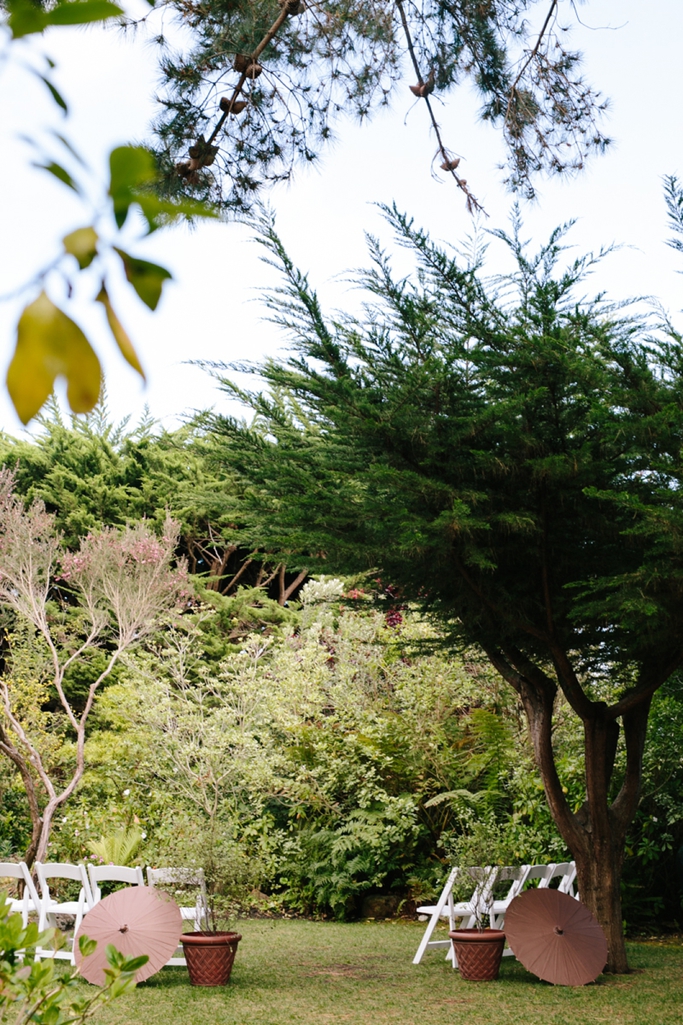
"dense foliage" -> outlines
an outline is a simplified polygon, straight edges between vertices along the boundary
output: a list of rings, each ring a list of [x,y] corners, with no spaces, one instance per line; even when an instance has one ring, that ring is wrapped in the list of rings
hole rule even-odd
[[[198,585],[204,598],[173,632],[164,631],[114,673],[94,709],[83,782],[54,827],[50,858],[93,858],[93,845],[103,836],[111,848],[120,829],[141,840],[132,857],[142,863],[203,859],[212,781],[217,782],[218,853],[225,890],[244,904],[264,911],[352,916],[361,913],[365,896],[380,893],[393,898],[393,906],[433,896],[439,889],[455,838],[476,818],[491,817],[511,860],[562,860],[567,853],[548,812],[527,732],[508,690],[472,649],[454,657],[439,629],[402,599],[393,586],[371,578],[310,583],[284,608],[260,589],[236,587],[226,596]],[[34,441],[2,440],[2,459],[16,466],[19,487],[28,497],[45,499],[75,549],[82,533],[146,516],[160,524],[167,507],[182,523],[179,554],[189,550],[192,538],[236,541],[250,532],[250,521],[230,472],[217,464],[222,451],[211,438],[195,432],[159,433],[152,426],[113,428],[102,415],[70,424],[51,418]],[[644,799],[629,840],[625,871],[625,916],[629,928],[680,919],[674,856],[683,839],[681,824],[683,697],[677,675],[654,698],[645,768]],[[22,854],[32,834],[20,775],[5,771],[0,775],[2,858]],[[555,736],[556,761],[572,807],[579,808],[584,792],[581,738],[567,705],[559,705]],[[56,778],[66,773],[73,758],[73,737],[50,696],[41,698],[44,753]],[[13,658],[30,684],[36,656],[30,636],[15,633]],[[77,702],[90,678],[87,667],[69,677],[69,692]],[[192,491],[199,497],[196,519],[190,516]]]

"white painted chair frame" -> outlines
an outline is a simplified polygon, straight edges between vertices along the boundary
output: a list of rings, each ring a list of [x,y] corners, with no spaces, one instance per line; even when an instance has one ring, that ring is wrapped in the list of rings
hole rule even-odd
[[[449,931],[456,929],[456,919],[461,918],[460,928],[472,928],[476,923],[474,903],[478,900],[483,912],[487,907],[491,927],[503,929],[505,912],[513,899],[522,892],[528,880],[537,879],[539,888],[549,887],[550,881],[560,876],[559,890],[579,899],[574,890],[576,871],[574,861],[560,864],[512,866],[490,869],[472,868],[467,870],[470,874],[488,872],[485,887],[477,883],[470,901],[456,904],[453,899],[452,890],[458,875],[458,868],[452,869],[436,905],[416,908],[418,914],[430,915],[424,934],[412,963],[419,964],[428,948],[449,947],[446,957],[457,968],[457,960],[450,940],[432,940],[431,936],[441,918],[448,918]],[[510,880],[512,884],[504,899],[490,903],[490,894],[496,882]],[[512,951],[507,946],[503,953],[511,957]]]
[[[427,948],[447,947],[446,959],[452,961],[453,967],[458,967],[452,942],[448,940],[430,940],[434,930],[442,917],[448,918],[449,931],[456,929],[456,919],[462,919],[461,928],[473,928],[476,923],[477,904],[481,914],[485,912],[496,877],[496,869],[489,868],[473,867],[463,870],[472,877],[474,889],[469,901],[456,903],[453,898],[453,889],[460,870],[456,867],[452,869],[436,905],[417,908],[417,914],[428,914],[430,918],[423,937],[413,960],[413,964],[419,964]]]
[[[194,907],[186,906],[180,908],[182,921],[193,921],[195,931],[202,931],[208,919],[208,905],[204,873],[202,869],[174,868],[161,868],[155,869],[147,867],[147,884],[151,887],[158,886],[169,887],[175,885],[190,886],[198,888]],[[184,956],[173,956],[166,962],[166,966],[186,966],[186,960]]]
[[[144,878],[142,868],[136,867],[109,865],[98,865],[88,864],[87,868],[93,905],[99,902],[102,897],[99,882],[121,882],[133,886],[144,886]]]
[[[21,914],[23,926],[27,926],[30,913],[40,914],[41,901],[26,863],[0,862],[0,879],[12,879],[23,884],[24,889],[22,898],[9,897],[10,908],[11,912]]]
[[[555,866],[554,876],[559,875],[562,869],[562,877],[557,889],[579,900],[579,896],[575,889],[576,874],[576,867],[574,861],[566,863],[562,863]]]
[[[56,915],[67,915],[75,918],[73,933],[75,937],[85,915],[93,904],[86,868],[82,863],[76,865],[65,863],[44,863],[36,862],[35,866],[41,893],[41,904],[39,920],[39,927],[41,931],[51,926],[56,926]],[[50,895],[49,879],[67,879],[81,884],[79,895],[76,901],[59,902]],[[56,950],[48,948],[36,948],[36,959],[47,957],[69,960],[71,964],[75,965],[75,954],[74,941],[71,942],[71,950],[65,949]]]

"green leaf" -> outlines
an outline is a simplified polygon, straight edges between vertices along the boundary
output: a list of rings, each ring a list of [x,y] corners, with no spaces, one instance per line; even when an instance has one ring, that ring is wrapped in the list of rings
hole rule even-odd
[[[106,0],[64,0],[48,11],[29,0],[7,0],[6,6],[9,12],[8,25],[11,31],[13,40],[29,34],[40,33],[50,26],[85,24],[104,20],[121,15],[123,11],[119,6]]]
[[[108,0],[68,0],[58,4],[47,14],[47,26],[59,26],[83,24],[106,20],[124,14],[123,9]]]
[[[29,34],[42,32],[47,24],[46,14],[41,8],[27,0],[7,0],[6,7],[9,12],[8,23],[13,39],[17,39]]]
[[[145,380],[145,375],[133,345],[127,333],[118,318],[111,304],[103,281],[100,292],[96,298],[105,308],[108,323],[113,336],[124,358],[141,376]]]
[[[141,955],[139,956],[126,959],[121,965],[121,971],[129,973],[127,972],[133,973],[145,965],[149,961],[149,957],[146,955]]]
[[[216,211],[203,203],[187,199],[176,202],[160,199],[150,187],[157,177],[157,170],[153,153],[142,147],[122,146],[113,150],[110,155],[110,185],[109,192],[113,202],[115,220],[119,228],[125,223],[131,204],[137,204],[147,222],[150,233],[163,225],[174,221],[181,217],[217,217]]]
[[[33,166],[48,171],[60,181],[72,189],[78,194],[80,194],[80,189],[70,174],[65,168],[53,161],[47,164],[34,163]]]
[[[87,165],[83,159],[66,137],[55,130],[53,130],[51,134],[58,140],[79,163],[85,168]],[[32,140],[25,140],[30,142]]]
[[[133,257],[121,249],[113,247],[122,260],[126,276],[140,298],[150,309],[155,310],[160,299],[164,281],[172,279],[171,273],[159,265]]]
[[[38,76],[48,89],[56,103],[62,108],[65,113],[68,113],[68,108],[66,102],[53,84],[45,77],[38,74]]]
[[[93,954],[97,946],[97,941],[94,940],[85,935],[81,935],[78,941],[80,954],[85,958]]]
[[[125,959],[124,955],[120,952],[117,949],[113,944],[108,944],[105,950],[106,959],[109,965],[114,968],[120,969]]]
[[[43,293],[23,311],[18,324],[16,348],[7,373],[7,385],[10,396],[21,421],[25,424],[36,414],[53,391],[56,377],[63,376],[67,379],[67,395],[70,407],[74,413],[89,412],[97,402],[101,388],[101,370],[98,358],[78,325],[65,314]]]
[[[156,176],[156,169],[154,159],[151,153],[142,147],[121,146],[110,152],[110,184],[109,193],[113,202],[115,220],[119,229],[124,225],[131,203],[138,201],[134,191],[152,182]]]
[[[182,217],[203,217],[208,218],[218,216],[209,206],[197,201],[186,199],[175,202],[161,199],[152,193],[136,193],[135,199],[147,221],[150,233],[163,225],[172,223]]]
[[[75,257],[81,270],[87,268],[97,255],[98,234],[92,226],[88,226],[76,230],[65,236],[62,241],[66,252]]]

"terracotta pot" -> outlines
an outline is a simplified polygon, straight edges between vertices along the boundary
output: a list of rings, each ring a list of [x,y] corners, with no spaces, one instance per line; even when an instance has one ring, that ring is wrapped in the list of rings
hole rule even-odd
[[[448,932],[454,947],[461,977],[470,981],[492,981],[498,977],[505,941],[505,933],[499,930],[487,929],[481,931],[474,929],[465,929]]]
[[[191,983],[200,986],[222,986],[228,983],[241,935],[235,932],[223,932],[209,933],[196,932],[183,934],[181,938]]]

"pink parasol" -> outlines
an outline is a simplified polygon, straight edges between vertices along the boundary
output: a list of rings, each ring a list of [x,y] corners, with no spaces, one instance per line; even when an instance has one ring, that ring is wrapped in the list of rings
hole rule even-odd
[[[603,970],[607,961],[608,947],[603,931],[587,907],[567,894],[551,889],[531,889],[521,894],[512,901],[507,910],[505,920],[505,934],[512,951],[525,968],[543,980],[559,985],[578,986],[594,981]]]
[[[141,982],[150,977],[163,967],[176,951],[182,931],[182,919],[180,909],[167,895],[154,889],[141,886],[132,886],[120,890],[102,899],[86,915],[75,938],[76,962],[83,977],[93,984],[101,985],[105,984],[106,948],[110,943],[128,958],[147,955],[150,960],[135,974],[136,981]],[[97,941],[97,950],[91,955],[83,959],[78,948],[78,939],[82,934]]]

